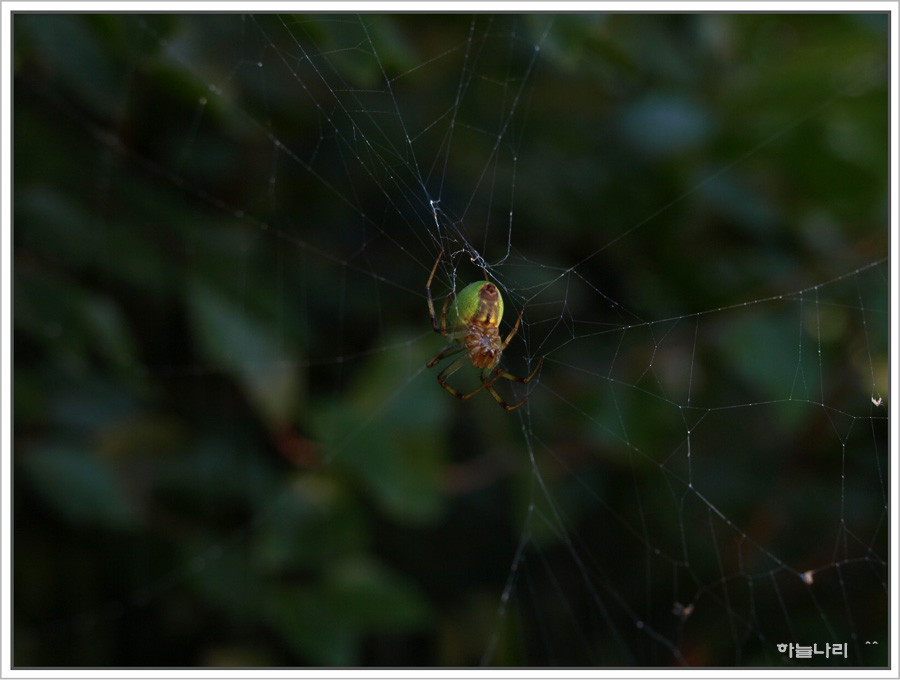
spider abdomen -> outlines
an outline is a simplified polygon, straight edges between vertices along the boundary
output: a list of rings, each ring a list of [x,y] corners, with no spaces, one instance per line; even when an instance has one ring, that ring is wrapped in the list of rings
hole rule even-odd
[[[474,322],[467,325],[468,333],[464,341],[473,364],[476,368],[489,369],[494,367],[498,363],[502,349],[502,343],[496,326]]]

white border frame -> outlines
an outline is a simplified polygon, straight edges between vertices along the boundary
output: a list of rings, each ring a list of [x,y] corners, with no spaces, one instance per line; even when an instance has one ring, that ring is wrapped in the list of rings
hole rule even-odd
[[[12,586],[11,565],[11,416],[11,326],[12,322],[11,275],[12,218],[11,207],[11,85],[12,77],[11,16],[13,12],[110,12],[114,11],[174,13],[197,12],[264,12],[275,11],[380,12],[611,12],[867,12],[890,12],[891,67],[890,174],[892,181],[890,263],[891,307],[890,386],[897,386],[898,214],[898,10],[898,2],[735,2],[697,1],[677,3],[657,2],[522,2],[514,0],[483,2],[420,2],[416,0],[308,2],[145,2],[125,3],[114,0],[88,2],[3,2],[0,7],[0,83],[2,87],[2,128],[0,132],[0,209],[2,213],[0,252],[0,312],[2,350],[0,368],[0,444],[2,448],[0,475],[0,552],[0,610],[0,677],[19,678],[332,678],[571,678],[640,678],[703,677],[746,678],[769,677],[812,678],[900,678],[898,644],[892,644],[889,670],[767,669],[740,670],[691,668],[666,670],[630,669],[541,670],[535,669],[413,669],[352,669],[230,670],[226,669],[76,670],[14,670],[11,666]],[[898,467],[897,403],[888,396],[890,423],[890,507],[889,518],[892,541],[890,552],[890,632],[898,635],[898,505],[897,501]]]

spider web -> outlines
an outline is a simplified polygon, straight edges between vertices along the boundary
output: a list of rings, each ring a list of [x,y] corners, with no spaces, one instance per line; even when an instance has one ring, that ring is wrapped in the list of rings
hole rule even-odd
[[[15,200],[14,663],[19,666],[808,666],[888,665],[888,344],[887,21],[884,15],[143,15],[15,15]],[[502,357],[503,369],[524,377],[545,359],[531,384],[495,383],[507,402],[529,401],[507,414],[485,392],[462,403],[440,388],[426,363],[442,346],[428,319],[424,282],[443,249],[432,289],[438,310],[446,295],[484,277],[497,283],[505,299],[504,338],[523,307],[522,325]],[[479,386],[472,368],[450,378],[460,392]],[[786,644],[817,646],[810,660],[778,648]]]

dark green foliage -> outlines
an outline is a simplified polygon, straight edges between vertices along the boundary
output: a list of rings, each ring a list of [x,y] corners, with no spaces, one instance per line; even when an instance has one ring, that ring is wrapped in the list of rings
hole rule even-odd
[[[149,666],[784,665],[775,643],[852,642],[849,665],[884,665],[887,658],[888,23],[885,15],[151,15],[14,15],[14,663],[18,666]],[[441,247],[447,251],[432,288],[438,312],[446,294],[490,274],[505,298],[504,337],[524,306],[523,327],[504,355],[504,369],[521,376],[546,356],[523,409],[507,414],[485,393],[461,403],[442,390],[424,363],[442,346],[430,327],[423,286]],[[523,386],[502,381],[496,387],[513,404],[525,395]],[[459,371],[460,391],[477,385],[473,372]]]

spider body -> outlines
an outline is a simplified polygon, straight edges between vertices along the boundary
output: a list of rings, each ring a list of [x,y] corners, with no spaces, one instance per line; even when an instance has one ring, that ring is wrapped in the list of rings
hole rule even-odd
[[[487,280],[473,283],[465,287],[453,301],[453,292],[448,295],[441,312],[441,324],[438,326],[431,295],[430,286],[442,256],[441,250],[426,285],[426,292],[433,330],[443,335],[449,342],[426,366],[431,368],[443,359],[465,351],[466,355],[455,360],[438,375],[438,382],[448,391],[459,399],[466,400],[485,388],[504,409],[512,410],[527,402],[527,397],[517,404],[509,406],[493,388],[493,383],[500,378],[526,384],[534,377],[542,362],[542,357],[534,370],[527,378],[521,378],[497,368],[502,354],[519,327],[524,309],[520,313],[512,330],[506,338],[501,340],[499,325],[503,315],[504,305],[502,296],[496,285]],[[468,358],[476,368],[481,369],[481,387],[469,393],[461,393],[446,383],[446,379],[464,365]],[[450,322],[448,326],[448,307]]]
[[[492,283],[485,281],[471,284],[462,290],[451,307],[452,317],[456,326],[465,327],[466,335],[455,340],[465,344],[473,364],[476,368],[490,369],[498,364],[503,346],[498,329],[503,313],[503,300],[497,287]]]

